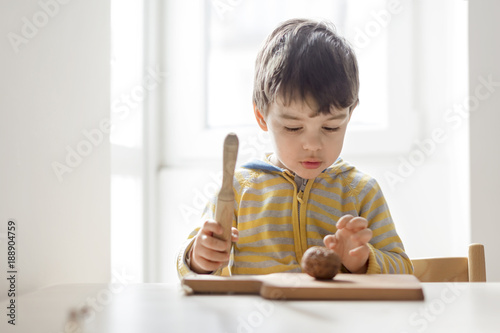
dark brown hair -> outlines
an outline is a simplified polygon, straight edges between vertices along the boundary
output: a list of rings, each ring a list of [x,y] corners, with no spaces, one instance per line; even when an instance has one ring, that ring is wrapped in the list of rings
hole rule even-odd
[[[261,112],[265,115],[270,103],[274,102],[279,95],[287,106],[292,100],[300,100],[305,101],[309,96],[315,99],[318,106],[317,113],[329,113],[331,105],[337,108],[354,108],[358,102],[359,84],[359,78],[357,61],[353,50],[345,39],[339,36],[331,23],[302,19],[293,19],[281,23],[267,38],[257,56],[255,70],[253,101]]]

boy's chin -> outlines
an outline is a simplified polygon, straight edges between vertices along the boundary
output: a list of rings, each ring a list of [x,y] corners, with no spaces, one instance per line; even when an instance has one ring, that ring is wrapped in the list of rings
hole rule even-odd
[[[321,170],[317,169],[319,170],[302,169],[304,170],[298,170],[294,172],[295,174],[304,179],[313,179],[315,178],[321,173],[322,169]]]

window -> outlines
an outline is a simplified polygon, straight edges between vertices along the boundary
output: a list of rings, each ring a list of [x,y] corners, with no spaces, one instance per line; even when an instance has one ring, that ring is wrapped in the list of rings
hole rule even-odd
[[[387,85],[387,33],[383,31],[384,27],[375,20],[362,31],[355,27],[363,27],[363,20],[387,5],[385,0],[365,2],[356,1],[349,4],[344,0],[333,1],[329,0],[301,1],[276,0],[268,2],[269,9],[264,16],[259,8],[263,4],[258,1],[241,2],[236,7],[222,7],[214,6],[206,11],[207,49],[207,99],[206,116],[208,128],[239,125],[244,126],[255,126],[251,103],[254,73],[254,65],[257,52],[263,41],[279,22],[295,17],[327,18],[333,22],[340,33],[348,38],[355,47],[361,69],[361,86],[360,99],[362,103],[356,110],[351,127],[362,128],[386,128],[388,123],[387,106],[387,94],[382,92]],[[375,14],[377,19],[388,21],[385,25],[390,23],[389,11],[385,9],[388,14]],[[376,109],[370,110],[370,105],[377,105]],[[377,42],[371,42],[372,37]]]
[[[163,160],[165,165],[194,164],[202,160],[217,160],[222,156],[219,148],[225,134],[231,131],[237,132],[244,143],[259,137],[265,147],[267,141],[255,124],[252,107],[252,89],[255,57],[262,42],[279,22],[295,17],[305,17],[331,20],[336,26],[338,31],[350,41],[357,53],[360,70],[360,105],[356,108],[348,130],[345,151],[355,155],[398,153],[408,150],[414,137],[414,123],[410,92],[411,51],[408,36],[411,30],[410,1],[366,0],[361,1],[331,0],[297,1],[278,0],[266,1],[241,1],[215,0],[211,2],[201,2],[198,7],[181,3],[169,2],[166,21],[167,45],[168,54],[166,62],[171,74],[167,96],[164,128],[167,132],[164,142],[176,142],[175,147],[163,147]],[[184,147],[178,146],[182,140]]]

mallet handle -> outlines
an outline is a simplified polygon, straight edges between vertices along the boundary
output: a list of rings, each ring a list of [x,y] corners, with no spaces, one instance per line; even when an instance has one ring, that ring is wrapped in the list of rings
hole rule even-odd
[[[224,140],[223,161],[223,171],[222,186],[217,198],[215,214],[215,219],[224,229],[223,235],[213,235],[217,238],[224,240],[231,240],[231,231],[234,207],[234,200],[233,183],[234,173],[238,151],[238,144],[239,146],[238,137],[233,133],[229,133]]]

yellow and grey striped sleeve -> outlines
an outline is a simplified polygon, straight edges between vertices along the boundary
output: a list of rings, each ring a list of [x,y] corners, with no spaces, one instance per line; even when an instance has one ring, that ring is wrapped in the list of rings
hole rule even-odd
[[[388,206],[382,192],[376,180],[369,177],[363,186],[358,186],[361,190],[358,195],[359,215],[367,219],[373,234],[372,238],[369,243],[370,253],[367,273],[375,273],[373,274],[388,273],[413,274],[413,267],[411,261],[405,252],[402,242],[396,231]]]
[[[186,260],[186,255],[190,250],[194,240],[194,236],[198,233],[199,227],[192,232],[191,233],[188,238],[183,244],[179,250],[176,260],[177,264],[176,266],[179,279],[181,279],[186,276],[194,273],[190,268],[187,263]]]

